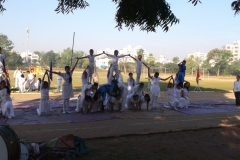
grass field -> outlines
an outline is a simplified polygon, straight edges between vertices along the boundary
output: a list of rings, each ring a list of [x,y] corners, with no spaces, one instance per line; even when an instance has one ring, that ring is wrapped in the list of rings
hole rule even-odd
[[[210,77],[205,76],[204,79],[203,79],[199,81],[201,90],[204,91],[232,91],[233,85],[234,80],[235,82],[235,77],[233,76],[222,76],[218,77],[214,76],[208,76]],[[82,84],[81,83],[81,78],[82,70],[75,70],[73,76],[73,87],[75,92],[80,92]],[[100,85],[106,83],[107,81],[107,71],[102,71],[98,73],[99,75],[99,81]],[[195,76],[192,77],[187,75],[184,79],[188,81],[192,84],[191,85],[190,91],[193,91],[196,86]],[[57,81],[56,79],[56,75],[53,75],[53,80],[51,83],[51,87],[54,92],[56,89],[56,85]],[[148,85],[147,75],[146,74],[142,74],[141,78],[141,82],[142,82],[146,83],[145,84],[146,89]],[[161,81],[160,84],[161,90],[165,92],[166,88],[168,81]],[[13,72],[15,71],[11,70],[9,71],[11,82],[11,86],[14,86]],[[123,77],[125,84],[128,77],[128,74],[123,74]],[[160,74],[160,77],[165,78],[171,75],[169,74]],[[37,78],[41,78],[41,75],[37,75]],[[60,71],[64,72],[64,70],[60,70]],[[135,77],[137,75],[134,75],[134,79]],[[58,71],[59,70],[54,70],[54,71]]]

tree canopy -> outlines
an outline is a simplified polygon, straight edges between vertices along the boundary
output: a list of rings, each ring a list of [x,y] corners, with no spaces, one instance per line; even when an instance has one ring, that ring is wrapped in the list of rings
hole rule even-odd
[[[172,25],[179,23],[179,19],[173,13],[169,4],[166,0],[113,0],[111,1],[117,5],[117,10],[115,16],[116,26],[120,31],[123,26],[133,30],[135,26],[139,26],[140,30],[150,32],[155,32],[157,27],[163,28],[163,31],[167,32]],[[86,0],[58,0],[58,5],[55,11],[59,13],[67,14],[75,10],[80,9],[84,9],[90,5]],[[240,0],[234,0],[231,5],[232,9],[235,11],[235,15],[240,13]],[[4,0],[0,0],[0,12],[4,12],[6,10],[3,6]],[[199,0],[188,0],[188,2],[191,2],[194,6],[202,2]]]

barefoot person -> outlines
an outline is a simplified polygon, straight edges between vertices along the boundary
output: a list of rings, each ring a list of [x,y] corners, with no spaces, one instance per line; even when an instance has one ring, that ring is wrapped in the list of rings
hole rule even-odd
[[[88,58],[89,60],[88,69],[87,70],[88,76],[87,74],[88,78],[88,83],[91,83],[92,81],[92,76],[94,72],[95,62],[95,57],[102,55],[103,53],[95,55],[94,54],[94,50],[92,49],[91,48],[89,52],[90,54],[84,57],[78,58],[81,59]]]
[[[71,70],[70,66],[65,66],[65,73],[58,72],[52,71],[52,73],[60,75],[64,80],[64,82],[62,86],[62,91],[63,107],[63,112],[64,114],[69,112],[69,104],[70,98],[74,97],[73,93],[72,80],[72,75],[76,66],[78,62],[79,58],[77,58],[77,60],[75,64]]]
[[[113,72],[117,73],[116,74],[116,75],[115,79],[118,80],[119,76],[118,61],[119,59],[124,57],[126,56],[130,56],[128,55],[124,55],[118,56],[119,51],[117,50],[115,50],[114,53],[114,55],[112,55],[105,53],[107,56],[112,58],[111,66],[109,76],[111,77],[113,76]]]
[[[47,115],[49,114],[51,109],[50,110],[49,97],[50,81],[49,75],[48,75],[47,71],[46,71],[41,81],[40,89],[41,97],[39,107],[37,110],[38,115],[40,116],[43,114],[41,113],[46,113]],[[49,81],[44,81],[45,77],[46,75],[48,80]]]
[[[148,67],[142,60],[142,55],[138,55],[138,58],[137,59],[131,56],[130,57],[134,59],[136,62],[137,63],[136,68],[136,76],[137,74],[136,79],[136,83],[139,83],[141,74],[142,72],[142,64],[146,66],[148,69]]]

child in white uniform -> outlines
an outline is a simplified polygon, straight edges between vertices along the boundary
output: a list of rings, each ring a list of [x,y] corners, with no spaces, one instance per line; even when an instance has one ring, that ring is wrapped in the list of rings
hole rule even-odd
[[[178,109],[176,107],[178,106],[179,102],[175,97],[174,95],[176,94],[174,94],[175,90],[173,86],[173,85],[174,84],[169,81],[167,89],[167,94],[168,102],[168,106],[176,110]]]
[[[114,55],[106,54],[105,52],[106,55],[112,58],[112,60],[111,65],[112,65],[110,69],[109,77],[112,77],[113,76],[113,72],[117,73],[116,74],[116,75],[115,79],[118,80],[119,76],[118,62],[119,58],[125,57],[126,56],[130,56],[128,55],[124,55],[118,56],[118,50],[115,50],[114,53]]]
[[[40,88],[41,96],[39,107],[37,110],[38,115],[40,116],[43,114],[41,113],[46,113],[47,115],[49,114],[51,110],[49,100],[49,95],[50,83],[50,79],[48,74],[47,72],[47,70],[43,76],[42,81]],[[48,79],[48,81],[44,81],[45,77],[46,75]]]
[[[129,74],[129,78],[127,79],[128,87],[128,95],[133,94],[133,88],[135,85],[135,80],[133,78],[133,73],[130,72]]]
[[[24,85],[27,81],[26,76],[25,78],[24,74],[21,74],[18,78],[18,82],[19,90],[22,94],[23,93],[25,92],[25,88]]]
[[[179,84],[178,84],[175,90],[175,97],[176,99],[179,103],[177,107],[182,108],[187,108],[188,100],[184,97],[183,96],[183,90]]]
[[[101,112],[102,110],[102,106],[103,100],[100,92],[96,92],[93,98],[92,112],[96,112],[100,110]]]
[[[114,110],[121,111],[122,105],[122,99],[120,94],[116,94],[118,95],[115,95],[115,97],[111,96],[110,99],[110,101],[108,103],[108,108],[110,111],[111,112],[116,111]]]
[[[12,100],[10,96],[10,90],[8,86],[6,86],[6,82],[3,80],[0,82],[1,88],[0,94],[1,108],[3,116],[10,118],[15,117],[14,111],[12,103]]]
[[[62,77],[59,75],[57,75],[57,93],[60,93],[60,91],[62,84]]]
[[[72,75],[76,66],[78,62],[79,58],[77,58],[77,60],[75,64],[72,69],[69,66],[65,66],[65,73],[57,72],[52,71],[52,73],[60,75],[64,80],[64,82],[62,86],[62,91],[63,107],[63,113],[66,114],[64,113],[69,113],[69,104],[70,98],[74,97],[73,93],[72,80]]]
[[[144,97],[141,98],[139,102],[139,107],[141,111],[141,109],[143,104],[146,104],[147,112],[149,107],[149,103],[151,100],[149,94],[145,94]]]
[[[86,71],[88,67],[83,71],[81,78],[82,83],[82,87],[87,84],[88,84],[88,75],[87,71]]]
[[[94,54],[94,50],[92,49],[91,48],[89,52],[90,54],[84,57],[78,58],[81,59],[88,58],[89,60],[88,68],[87,69],[87,74],[88,72],[87,76],[89,77],[87,77],[88,83],[91,83],[92,79],[92,76],[94,72],[95,66],[95,57],[102,55],[103,53],[95,55],[92,54]]]
[[[133,94],[135,95],[128,95],[127,97],[126,108],[129,109],[134,110],[132,111],[140,110],[139,105],[139,103],[140,99],[138,94]]]
[[[142,60],[142,55],[138,55],[138,59],[134,58],[135,57],[129,56],[132,58],[136,61],[137,65],[136,66],[136,76],[137,74],[136,79],[136,83],[139,83],[142,70],[142,64],[146,66],[148,69],[148,67]]]
[[[150,68],[148,68],[148,77],[150,78],[151,82],[151,88],[150,90],[152,99],[151,104],[152,105],[156,105],[157,103],[158,97],[160,97],[160,80],[166,81],[167,80],[173,76],[169,76],[168,78],[163,79],[159,77],[159,73],[157,72],[155,72],[154,76],[151,76],[150,73]],[[154,106],[150,109],[155,110],[156,110],[158,109]]]

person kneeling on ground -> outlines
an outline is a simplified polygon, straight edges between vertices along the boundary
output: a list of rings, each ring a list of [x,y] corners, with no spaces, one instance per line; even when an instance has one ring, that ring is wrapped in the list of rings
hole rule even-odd
[[[145,94],[143,98],[142,96],[139,102],[139,107],[141,111],[142,104],[145,104],[146,102],[147,112],[149,107],[149,102],[151,101],[150,96],[149,94]]]
[[[110,112],[114,112],[112,111],[116,110],[116,106],[117,107],[117,111],[121,111],[122,105],[122,99],[120,94],[116,94],[118,95],[112,96],[110,97],[109,106]]]
[[[135,95],[128,95],[127,98],[126,106],[129,110],[130,109],[134,111],[142,109],[139,107],[139,103],[140,99],[138,94],[133,94]]]

